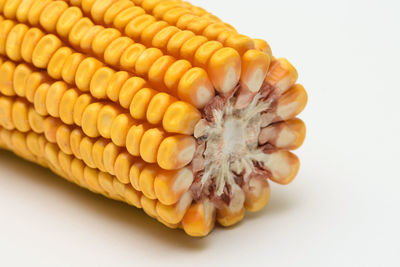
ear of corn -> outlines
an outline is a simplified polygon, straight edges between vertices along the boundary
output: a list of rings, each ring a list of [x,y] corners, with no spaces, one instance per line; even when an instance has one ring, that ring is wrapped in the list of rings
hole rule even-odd
[[[62,177],[91,191],[142,209],[150,216],[171,228],[182,228],[191,236],[205,236],[212,230],[216,222],[223,226],[230,226],[242,220],[246,211],[259,211],[267,204],[270,194],[269,181],[287,185],[293,180],[299,168],[298,158],[290,151],[303,145],[306,130],[303,122],[295,117],[306,107],[307,95],[303,87],[297,83],[297,72],[287,60],[273,57],[269,45],[261,39],[253,39],[239,33],[231,26],[203,9],[181,0],[0,0],[0,147],[12,151],[23,158],[49,168]]]

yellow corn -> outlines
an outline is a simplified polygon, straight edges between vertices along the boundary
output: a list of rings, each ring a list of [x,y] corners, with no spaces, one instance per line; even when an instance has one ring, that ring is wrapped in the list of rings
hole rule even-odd
[[[296,117],[304,109],[307,102],[307,92],[297,83],[298,73],[286,59],[273,57],[269,44],[260,39],[253,39],[237,32],[233,27],[201,8],[180,0],[0,0],[0,147],[12,151],[23,158],[49,168],[62,177],[91,191],[142,209],[149,215],[170,228],[183,228],[186,233],[193,236],[206,236],[217,223],[227,227],[243,219],[246,210],[252,212],[259,211],[268,203],[270,194],[269,181],[287,185],[293,180],[299,170],[299,160],[290,150],[299,148],[304,141],[306,129],[304,123]]]

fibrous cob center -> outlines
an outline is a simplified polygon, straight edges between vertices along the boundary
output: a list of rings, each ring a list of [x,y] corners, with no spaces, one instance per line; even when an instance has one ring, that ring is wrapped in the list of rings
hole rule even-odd
[[[233,96],[225,99],[221,97],[217,97],[211,104],[210,113],[206,108],[204,114],[205,119],[199,122],[196,128],[195,135],[199,140],[199,146],[203,153],[203,160],[202,164],[195,163],[195,169],[202,169],[200,172],[200,181],[203,194],[213,194],[212,198],[225,198],[229,201],[234,197],[232,188],[237,186],[241,187],[248,182],[250,176],[264,159],[265,155],[263,147],[259,146],[259,137],[262,126],[262,114],[266,115],[273,103],[273,98],[266,98],[260,93],[254,97],[252,101],[247,107],[240,109],[234,107],[238,97]]]

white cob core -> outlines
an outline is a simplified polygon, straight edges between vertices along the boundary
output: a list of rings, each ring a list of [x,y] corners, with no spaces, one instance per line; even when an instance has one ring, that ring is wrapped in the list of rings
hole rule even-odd
[[[266,111],[271,105],[272,100],[260,101],[260,95],[257,95],[248,107],[241,109],[234,108],[235,98],[230,98],[227,102],[222,110],[213,110],[213,117],[214,121],[203,124],[203,130],[206,147],[204,154],[204,173],[202,177],[202,184],[205,185],[211,178],[216,188],[216,196],[221,196],[224,192],[226,186],[229,185],[231,189],[235,182],[235,176],[243,176],[244,181],[247,182],[248,177],[254,170],[254,164],[258,155],[263,152],[259,149],[258,139],[261,127],[261,112]]]

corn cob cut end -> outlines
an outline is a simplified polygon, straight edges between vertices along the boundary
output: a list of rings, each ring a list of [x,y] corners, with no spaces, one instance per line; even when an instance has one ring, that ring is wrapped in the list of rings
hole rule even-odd
[[[213,204],[215,221],[226,227],[236,224],[243,219],[245,211],[254,212],[261,210],[269,201],[270,189],[268,181],[272,181],[284,185],[289,184],[295,177],[299,168],[299,160],[290,150],[296,149],[302,145],[305,137],[305,125],[301,120],[295,118],[306,105],[307,97],[305,92],[301,85],[296,85],[297,72],[286,59],[276,59],[271,62],[267,54],[256,51],[251,51],[244,60],[247,64],[242,67],[242,79],[229,94],[218,94],[202,111],[202,118],[195,127],[194,134],[198,144],[192,166],[195,178],[191,188],[195,203],[202,203],[205,199]],[[198,218],[205,210],[192,209],[186,216],[188,222],[190,216]],[[197,233],[184,226],[188,233],[196,237]]]

